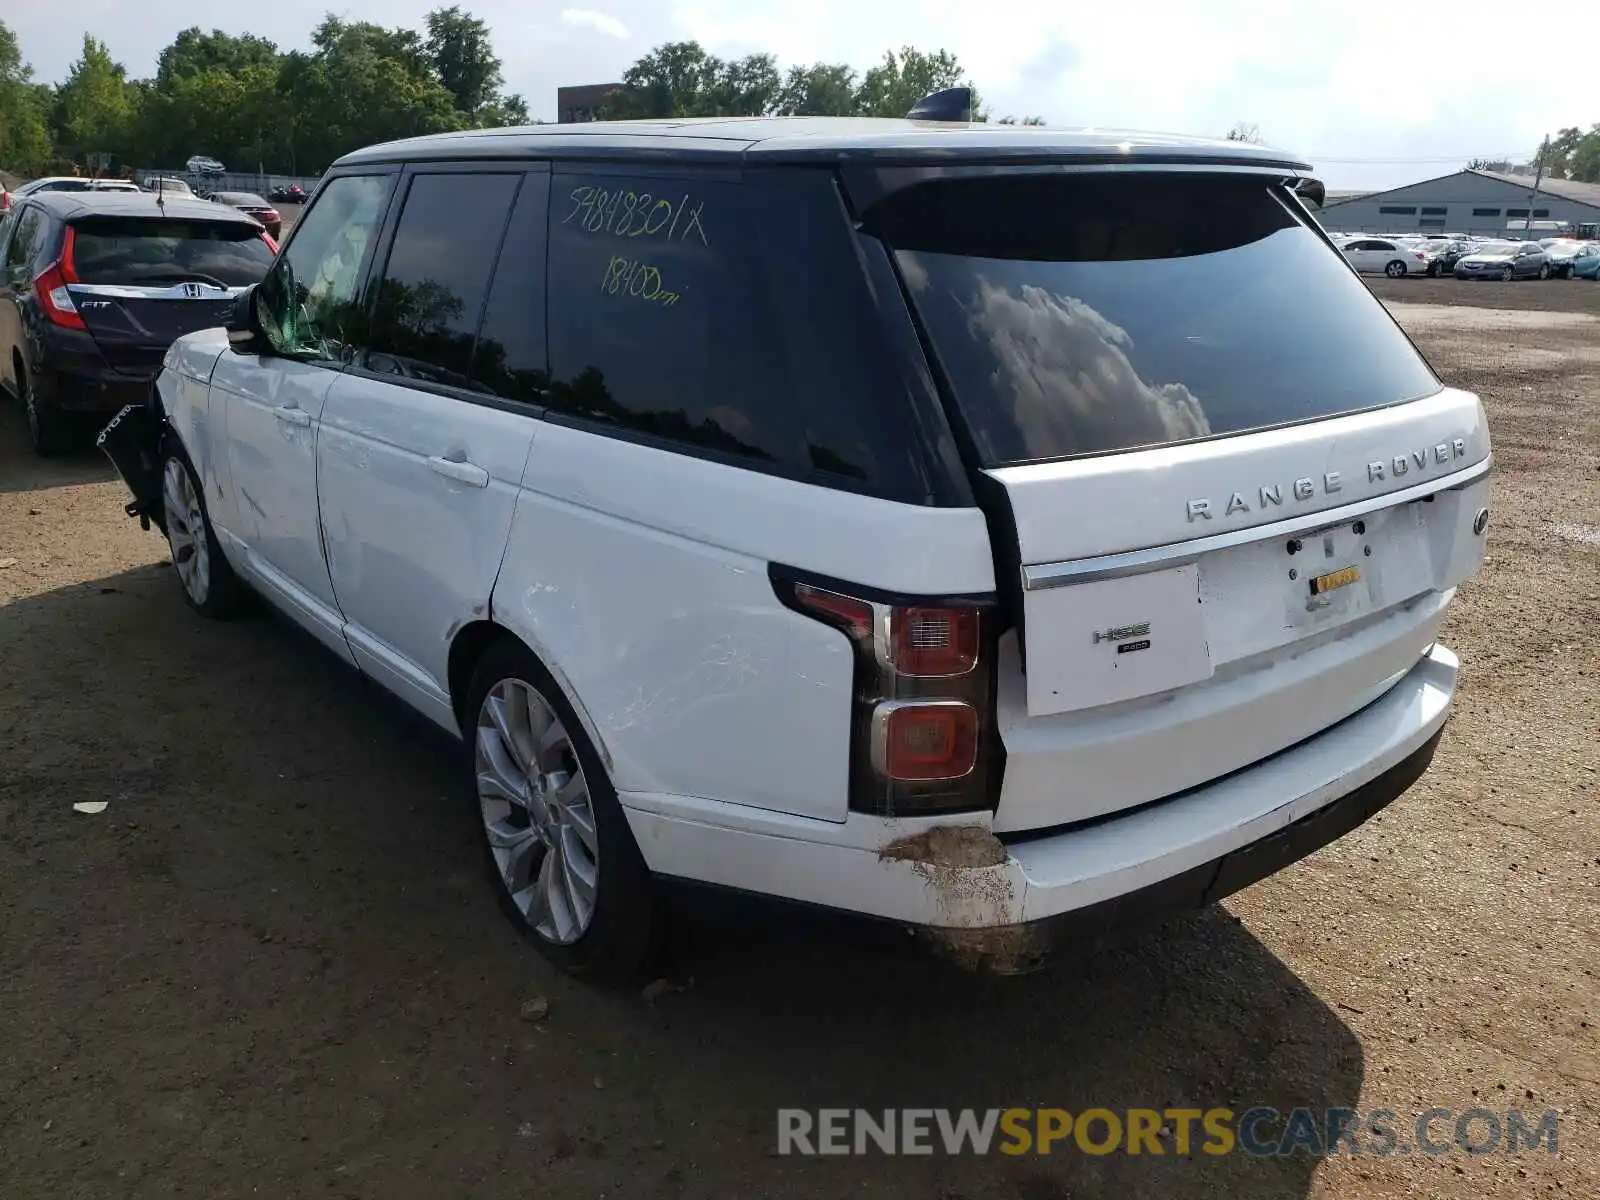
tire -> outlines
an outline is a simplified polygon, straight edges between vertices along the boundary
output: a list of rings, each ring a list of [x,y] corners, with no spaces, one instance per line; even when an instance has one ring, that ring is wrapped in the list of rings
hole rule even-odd
[[[202,487],[188,456],[175,441],[170,441],[163,457],[162,493],[165,529],[172,559],[186,602],[201,615],[218,620],[233,615],[243,607],[244,587],[222,553],[209,518]]]
[[[1385,268],[1385,274],[1391,278],[1399,278],[1404,277],[1407,273],[1407,268],[1405,263],[1399,260],[1395,260],[1388,263]]]
[[[24,414],[31,447],[39,457],[50,457],[60,455],[72,448],[72,428],[66,414],[38,398],[25,367],[18,364],[17,379],[19,400]]]
[[[1547,280],[1550,276],[1550,269],[1547,263],[1540,265],[1537,277],[1540,281]]]
[[[1514,280],[1514,270],[1509,264],[1501,270],[1499,277],[1502,282],[1510,282]]]
[[[545,959],[572,976],[599,983],[619,985],[638,982],[659,956],[665,923],[663,908],[603,764],[566,696],[537,657],[510,638],[491,646],[476,666],[461,711],[471,792],[484,828],[484,849],[491,881],[503,911]]]

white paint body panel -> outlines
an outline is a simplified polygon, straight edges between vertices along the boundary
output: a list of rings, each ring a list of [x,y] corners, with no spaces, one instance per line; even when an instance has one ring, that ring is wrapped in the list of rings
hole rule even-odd
[[[881,859],[878,849],[924,825],[852,815],[841,827],[789,817],[759,817],[681,798],[634,794],[621,797],[647,862],[654,870],[920,925],[969,928],[1013,925],[1070,912],[1168,879],[1277,832],[1369,782],[1419,749],[1442,727],[1450,712],[1459,664],[1449,651],[1437,646],[1384,694],[1348,721],[1260,765],[1121,818],[1011,846],[997,867],[929,869],[913,863]],[[969,817],[960,824],[987,825]]]
[[[328,395],[317,446],[317,484],[331,587],[346,621],[344,633],[360,666],[438,723],[454,729],[447,670],[451,640],[466,622],[485,618],[517,503],[517,493],[537,423],[533,415],[468,404],[449,397],[349,373],[338,376]]]
[[[535,443],[494,602],[494,618],[518,634],[565,680],[611,762],[618,790],[658,793],[842,822],[846,819],[852,656],[841,634],[780,605],[767,574],[769,561],[886,590],[925,594],[988,592],[994,588],[987,529],[978,511],[919,508],[833,491],[545,423]]]

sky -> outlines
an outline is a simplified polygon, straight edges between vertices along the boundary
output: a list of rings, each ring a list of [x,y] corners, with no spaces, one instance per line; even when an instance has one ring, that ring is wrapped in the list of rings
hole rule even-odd
[[[1590,0],[1549,0],[1538,7],[1538,31],[1519,29],[1506,6],[1481,0],[1414,0],[1407,6],[1309,5],[1263,0],[1148,0],[1078,4],[1025,0],[456,0],[491,25],[509,89],[524,94],[535,117],[554,120],[557,86],[617,80],[631,62],[665,40],[695,39],[722,57],[773,51],[782,65],[825,59],[868,68],[890,47],[946,48],[956,54],[996,117],[1038,115],[1053,123],[1221,136],[1238,121],[1257,125],[1266,143],[1308,157],[1332,188],[1384,188],[1448,173],[1474,157],[1528,160],[1547,131],[1600,122],[1595,54],[1564,60],[1565,28],[1577,33],[1591,19]],[[308,45],[310,31],[330,9],[347,19],[420,27],[425,11],[449,0],[280,0],[267,5],[217,5],[196,0],[0,0],[0,17],[15,30],[39,80],[58,81],[78,55],[85,30],[104,40],[133,76],[152,74],[159,50],[189,24],[268,36],[284,50]],[[1535,48],[1534,56],[1502,58],[1508,43]]]

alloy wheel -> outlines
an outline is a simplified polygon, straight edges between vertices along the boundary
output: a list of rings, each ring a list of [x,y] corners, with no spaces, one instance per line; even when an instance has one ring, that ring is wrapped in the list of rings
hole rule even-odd
[[[549,942],[568,946],[584,935],[593,919],[599,884],[598,833],[587,780],[568,731],[548,701],[530,683],[510,677],[490,688],[478,715],[475,739],[475,778],[482,818],[491,853],[509,897],[528,925]]]
[[[167,534],[173,562],[186,593],[196,606],[204,605],[210,592],[209,546],[199,495],[183,462],[175,456],[168,456],[164,467],[163,496]]]

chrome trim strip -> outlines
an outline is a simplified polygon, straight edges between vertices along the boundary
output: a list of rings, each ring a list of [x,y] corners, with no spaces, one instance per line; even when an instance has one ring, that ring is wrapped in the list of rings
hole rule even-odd
[[[1460,489],[1491,473],[1492,453],[1470,467],[1443,477],[1334,508],[1185,541],[1138,550],[1053,563],[1023,566],[1022,575],[1024,591],[1034,591],[1132,574],[1189,563],[1210,552],[1277,537],[1293,536],[1341,524],[1372,512],[1417,501],[1441,492]]]
[[[214,300],[219,301],[233,298],[248,289],[249,285],[223,288],[195,280],[194,286],[203,289],[198,296],[186,294],[185,290],[189,285],[183,282],[163,285],[132,285],[71,283],[67,285],[70,295],[130,299]]]

